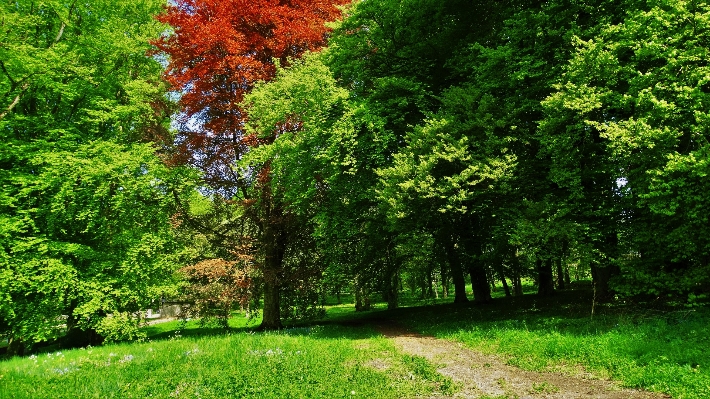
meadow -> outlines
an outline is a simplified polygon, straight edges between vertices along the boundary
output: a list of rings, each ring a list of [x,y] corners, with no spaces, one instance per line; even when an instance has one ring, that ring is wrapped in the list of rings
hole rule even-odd
[[[569,291],[552,298],[536,299],[523,305],[520,298],[500,299],[491,305],[428,307],[401,311],[399,318],[414,330],[440,338],[462,342],[469,348],[485,353],[502,355],[507,359],[507,363],[524,369],[538,371],[554,371],[573,374],[582,372],[592,378],[617,380],[626,387],[665,393],[676,399],[710,399],[710,311],[707,307],[691,308],[671,308],[649,304],[616,303],[598,307],[594,315],[591,314],[591,293],[586,291]],[[580,295],[589,299],[580,301]]]
[[[196,324],[189,328],[193,334],[184,336],[176,329],[169,338],[139,343],[110,345],[99,347],[46,353],[0,362],[0,398],[224,398],[229,397],[262,398],[394,398],[428,394],[447,384],[426,362],[399,354],[389,342],[370,329],[332,326],[301,327],[278,332],[254,334],[242,331],[219,335],[199,334],[200,327]]]
[[[229,332],[192,321],[185,323],[174,321],[146,327],[148,338],[145,342],[116,344],[70,350],[56,350],[0,361],[0,398],[324,398],[397,398],[451,394],[457,390],[456,384],[435,372],[437,365],[402,353],[372,327],[383,320],[393,321],[414,330],[444,339],[458,341],[475,350],[504,356],[508,364],[531,370],[576,374],[583,372],[594,378],[618,380],[625,386],[665,393],[679,399],[698,399],[710,397],[709,312],[705,307],[687,308],[667,308],[645,304],[619,303],[601,306],[591,316],[591,301],[579,300],[590,293],[584,290],[570,290],[549,299],[536,298],[530,292],[523,298],[504,298],[499,291],[493,303],[485,305],[454,305],[449,298],[423,302],[409,296],[403,302],[408,306],[388,311],[383,303],[376,303],[372,311],[355,313],[351,304],[328,303],[326,318],[315,323],[295,326],[278,332],[256,333],[252,331],[259,321],[249,322],[240,314],[231,319]]]

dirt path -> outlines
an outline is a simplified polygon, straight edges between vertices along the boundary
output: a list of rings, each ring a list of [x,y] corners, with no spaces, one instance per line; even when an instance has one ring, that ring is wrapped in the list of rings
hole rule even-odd
[[[424,357],[437,366],[439,373],[462,385],[462,389],[452,398],[478,398],[482,396],[505,398],[532,399],[652,399],[671,398],[665,395],[635,390],[623,389],[609,381],[586,379],[584,375],[571,376],[558,373],[544,373],[527,371],[507,365],[501,357],[479,353],[466,348],[462,344],[426,336],[408,331],[394,322],[382,322],[377,327],[378,331],[393,341],[405,353]]]

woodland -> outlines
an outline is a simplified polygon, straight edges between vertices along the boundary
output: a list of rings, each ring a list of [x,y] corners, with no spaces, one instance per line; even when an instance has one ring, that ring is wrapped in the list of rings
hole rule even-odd
[[[405,290],[419,297],[452,296],[455,303],[491,301],[491,285],[501,284],[507,296],[522,296],[524,281],[534,281],[538,297],[551,296],[579,281],[591,282],[594,303],[659,301],[681,307],[704,306],[710,289],[710,4],[693,0],[509,0],[500,2],[451,0],[339,0],[15,0],[0,3],[0,336],[7,340],[9,354],[21,354],[35,344],[62,338],[80,345],[140,338],[144,311],[166,300],[182,302],[186,314],[226,326],[232,309],[261,316],[260,330],[280,329],[292,322],[321,317],[324,295],[353,294],[356,310],[366,310],[377,297],[396,309]]]

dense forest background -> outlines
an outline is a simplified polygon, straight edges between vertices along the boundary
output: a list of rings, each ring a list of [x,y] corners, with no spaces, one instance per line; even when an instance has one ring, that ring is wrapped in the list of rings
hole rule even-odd
[[[468,281],[474,302],[489,302],[491,282],[500,281],[509,295],[522,295],[522,279],[534,279],[540,295],[552,295],[575,280],[592,280],[595,301],[660,299],[690,306],[704,302],[710,289],[710,179],[710,65],[710,6],[699,1],[534,1],[386,0],[354,2],[318,0],[180,0],[166,5],[161,1],[18,1],[1,4],[0,47],[0,335],[8,337],[11,352],[65,333],[83,342],[137,338],[142,311],[164,298],[184,300],[195,315],[220,318],[236,306],[263,313],[262,329],[281,328],[284,321],[318,316],[323,294],[354,291],[357,309],[366,309],[372,296],[384,296],[392,308],[404,288],[421,296],[452,295],[457,303],[469,301]]]

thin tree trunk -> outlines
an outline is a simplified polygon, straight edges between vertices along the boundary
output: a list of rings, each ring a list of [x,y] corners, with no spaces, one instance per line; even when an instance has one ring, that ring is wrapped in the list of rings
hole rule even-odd
[[[505,276],[501,272],[500,276],[502,284],[505,294],[506,297],[511,297],[511,291],[508,284],[507,283]]]
[[[399,288],[398,286],[399,280],[397,271],[395,270],[387,274],[391,274],[386,278],[386,288],[385,286],[386,294],[386,298],[389,310],[398,308],[398,294]]]
[[[517,249],[512,250],[512,263],[513,275],[511,280],[513,285],[513,295],[517,297],[523,295],[522,283],[521,279],[520,266],[520,261],[517,255]]]
[[[437,285],[437,281],[433,271],[433,269],[431,273],[430,272],[431,282],[431,289],[433,293],[433,295],[435,299],[439,299],[439,294]]]
[[[442,293],[442,297],[445,299],[449,297],[449,279],[445,263],[441,261],[441,279]]]
[[[558,289],[563,290],[565,289],[564,272],[563,273],[562,262],[562,258],[558,256],[555,260],[556,271],[557,275],[557,283]]]
[[[445,243],[446,247],[447,256],[454,285],[454,303],[465,303],[469,301],[466,294],[466,287],[463,269],[460,260],[453,243],[450,239]]]

